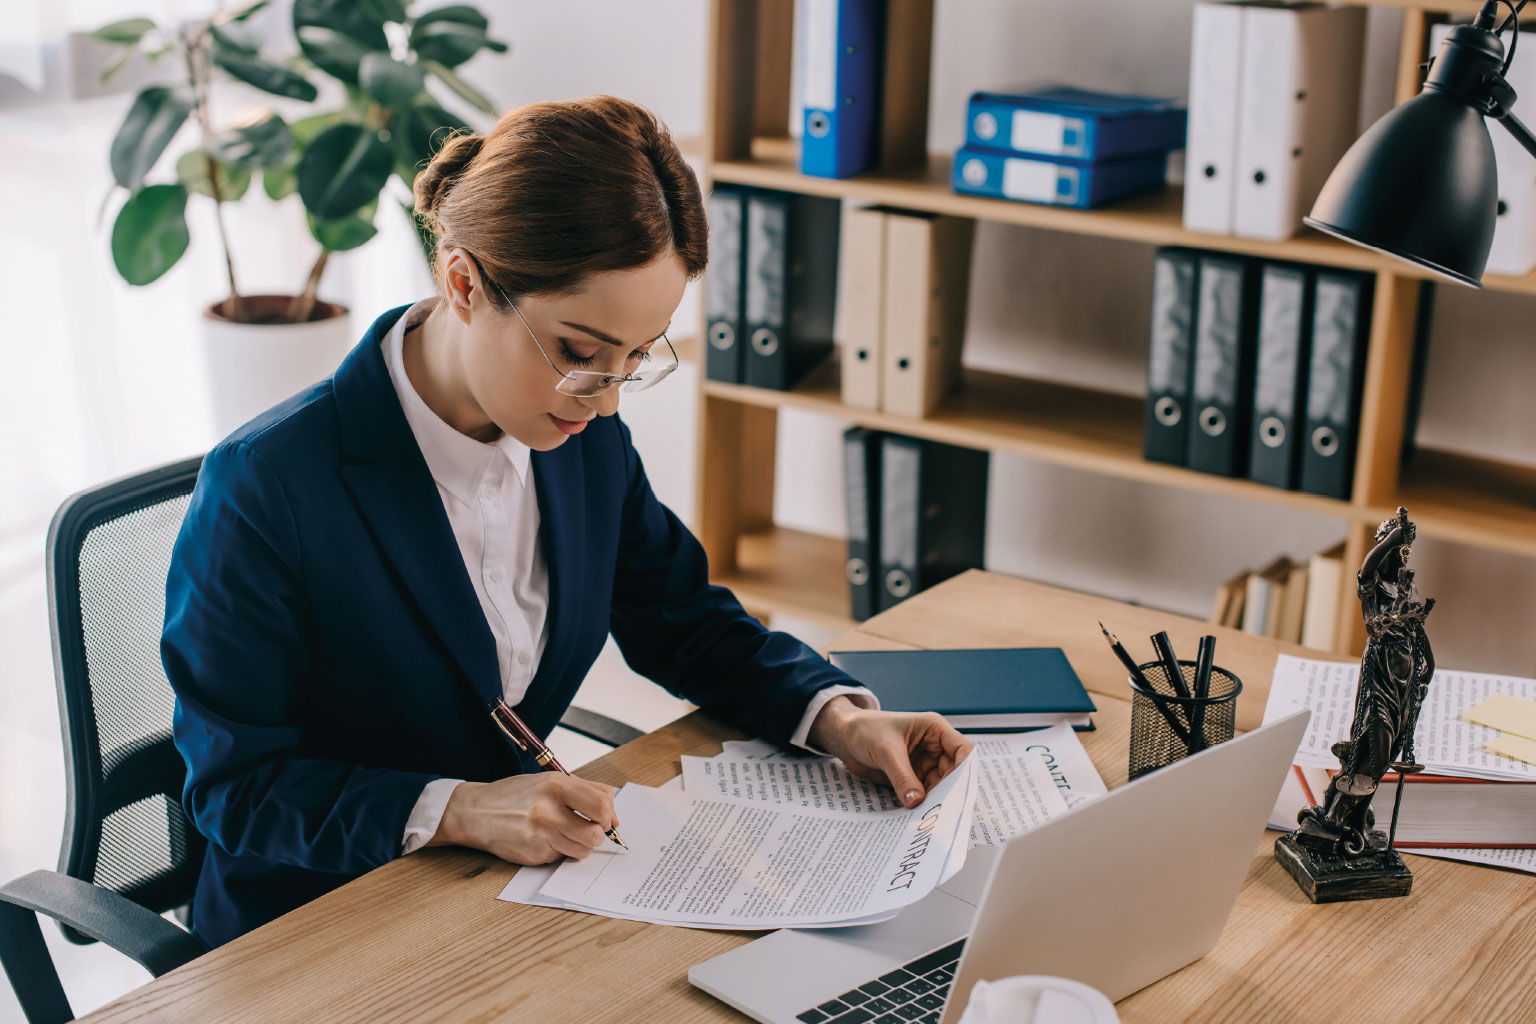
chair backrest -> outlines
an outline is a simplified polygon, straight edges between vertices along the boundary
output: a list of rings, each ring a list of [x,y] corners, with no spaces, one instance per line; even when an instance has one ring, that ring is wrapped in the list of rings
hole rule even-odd
[[[185,816],[180,798],[186,768],[170,737],[174,697],[159,658],[166,582],[171,553],[201,465],[200,456],[79,492],[62,505],[51,524],[47,545],[49,598],[56,676],[65,749],[68,806],[59,871],[116,892],[157,913],[190,903],[206,843]],[[76,943],[93,941],[66,926],[65,935]]]

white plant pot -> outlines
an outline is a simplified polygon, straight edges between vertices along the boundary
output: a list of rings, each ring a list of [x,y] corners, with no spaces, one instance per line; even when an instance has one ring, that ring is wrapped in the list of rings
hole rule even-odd
[[[305,323],[259,322],[280,317],[293,298],[287,296],[243,296],[248,312],[258,323],[239,323],[223,318],[221,302],[203,311],[203,342],[210,379],[214,424],[218,436],[222,438],[262,412],[332,374],[355,342],[347,308],[331,303],[317,302],[315,318]]]

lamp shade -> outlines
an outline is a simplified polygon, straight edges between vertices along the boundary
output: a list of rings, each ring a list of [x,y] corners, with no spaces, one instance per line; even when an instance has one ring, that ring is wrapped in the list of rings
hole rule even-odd
[[[1494,151],[1484,116],[1461,99],[1442,91],[1428,89],[1384,115],[1351,146],[1325,183],[1305,224],[1341,238],[1407,261],[1458,282],[1479,288],[1496,226],[1498,191]]]

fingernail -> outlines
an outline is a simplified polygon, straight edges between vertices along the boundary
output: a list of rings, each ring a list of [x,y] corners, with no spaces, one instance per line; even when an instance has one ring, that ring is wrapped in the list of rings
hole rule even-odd
[[[904,800],[908,805],[913,803],[918,799],[918,794],[916,790],[908,790],[904,796]]]

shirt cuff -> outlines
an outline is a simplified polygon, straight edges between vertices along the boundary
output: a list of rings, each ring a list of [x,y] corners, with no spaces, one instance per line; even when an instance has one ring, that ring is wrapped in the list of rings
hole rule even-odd
[[[824,706],[833,698],[842,695],[848,696],[852,702],[864,709],[878,710],[880,706],[878,698],[866,688],[861,686],[834,685],[815,692],[809,702],[798,726],[790,740],[791,744],[824,756],[832,756],[823,751],[810,745],[808,741],[808,736],[815,719]]]
[[[464,780],[444,778],[427,783],[409,814],[401,844],[400,855],[408,854],[422,847],[434,837],[453,791]]]

